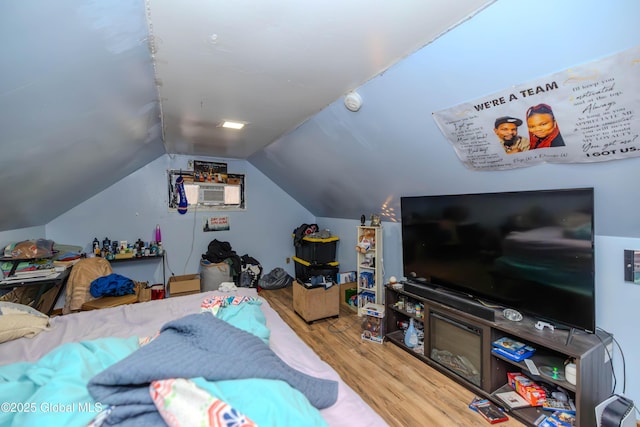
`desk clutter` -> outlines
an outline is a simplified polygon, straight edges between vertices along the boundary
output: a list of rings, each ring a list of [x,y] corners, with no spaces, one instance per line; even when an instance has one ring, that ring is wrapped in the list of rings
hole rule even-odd
[[[83,254],[83,247],[59,244],[51,240],[43,239],[21,241],[7,244],[0,256],[0,301],[24,305],[49,315],[66,286],[63,314],[83,310],[102,308],[165,297],[164,284],[150,285],[146,282],[137,282],[128,277],[116,274],[112,270],[110,261],[148,257],[162,259],[164,255],[160,239],[159,227],[156,228],[156,240],[146,244],[140,240],[131,246],[124,241],[112,241],[106,237],[101,244],[94,238],[92,254]]]
[[[104,258],[108,260],[136,258],[143,257],[153,257],[162,256],[164,252],[162,244],[159,226],[156,230],[156,240],[147,242],[142,241],[140,238],[132,244],[126,240],[111,240],[107,237],[103,238],[102,243],[95,237],[92,243],[92,255]]]
[[[56,244],[53,240],[37,239],[10,243],[6,245],[0,258],[0,269],[2,273],[0,283],[19,282],[31,279],[46,278],[55,278],[76,260],[80,258],[82,248],[78,246]]]
[[[51,240],[43,239],[36,239],[9,243],[0,255],[0,301],[9,302],[26,305],[47,314],[51,311],[69,275],[69,269],[81,256],[81,247],[69,245],[58,244]]]

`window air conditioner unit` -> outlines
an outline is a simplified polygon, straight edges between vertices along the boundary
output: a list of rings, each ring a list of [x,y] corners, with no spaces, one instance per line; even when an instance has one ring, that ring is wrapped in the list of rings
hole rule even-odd
[[[198,183],[198,204],[205,206],[239,206],[241,203],[241,192],[240,185],[221,184],[209,183]]]

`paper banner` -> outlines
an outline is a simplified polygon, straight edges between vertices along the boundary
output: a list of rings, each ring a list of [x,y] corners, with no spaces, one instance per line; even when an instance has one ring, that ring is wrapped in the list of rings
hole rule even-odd
[[[557,163],[580,163],[624,159],[640,155],[640,54],[639,46],[595,62],[579,66],[466,103],[433,114],[436,124],[453,146],[460,159],[468,168],[478,170],[499,170],[530,166],[544,162]]]

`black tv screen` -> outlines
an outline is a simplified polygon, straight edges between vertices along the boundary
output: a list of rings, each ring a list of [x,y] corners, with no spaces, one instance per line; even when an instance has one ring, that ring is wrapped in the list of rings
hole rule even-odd
[[[593,188],[411,197],[401,197],[403,263],[404,275],[411,282],[457,292],[482,301],[513,309],[551,323],[557,327],[566,326],[593,332],[595,328],[595,316]]]

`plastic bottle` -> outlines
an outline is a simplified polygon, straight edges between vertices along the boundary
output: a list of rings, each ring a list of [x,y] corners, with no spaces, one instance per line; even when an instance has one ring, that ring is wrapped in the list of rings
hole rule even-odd
[[[404,342],[407,347],[411,348],[415,347],[418,343],[418,339],[417,332],[414,325],[414,320],[412,317],[410,320],[409,326],[406,331],[405,336]]]
[[[156,243],[158,243],[162,242],[161,231],[159,224],[156,225],[155,234],[155,239]]]

